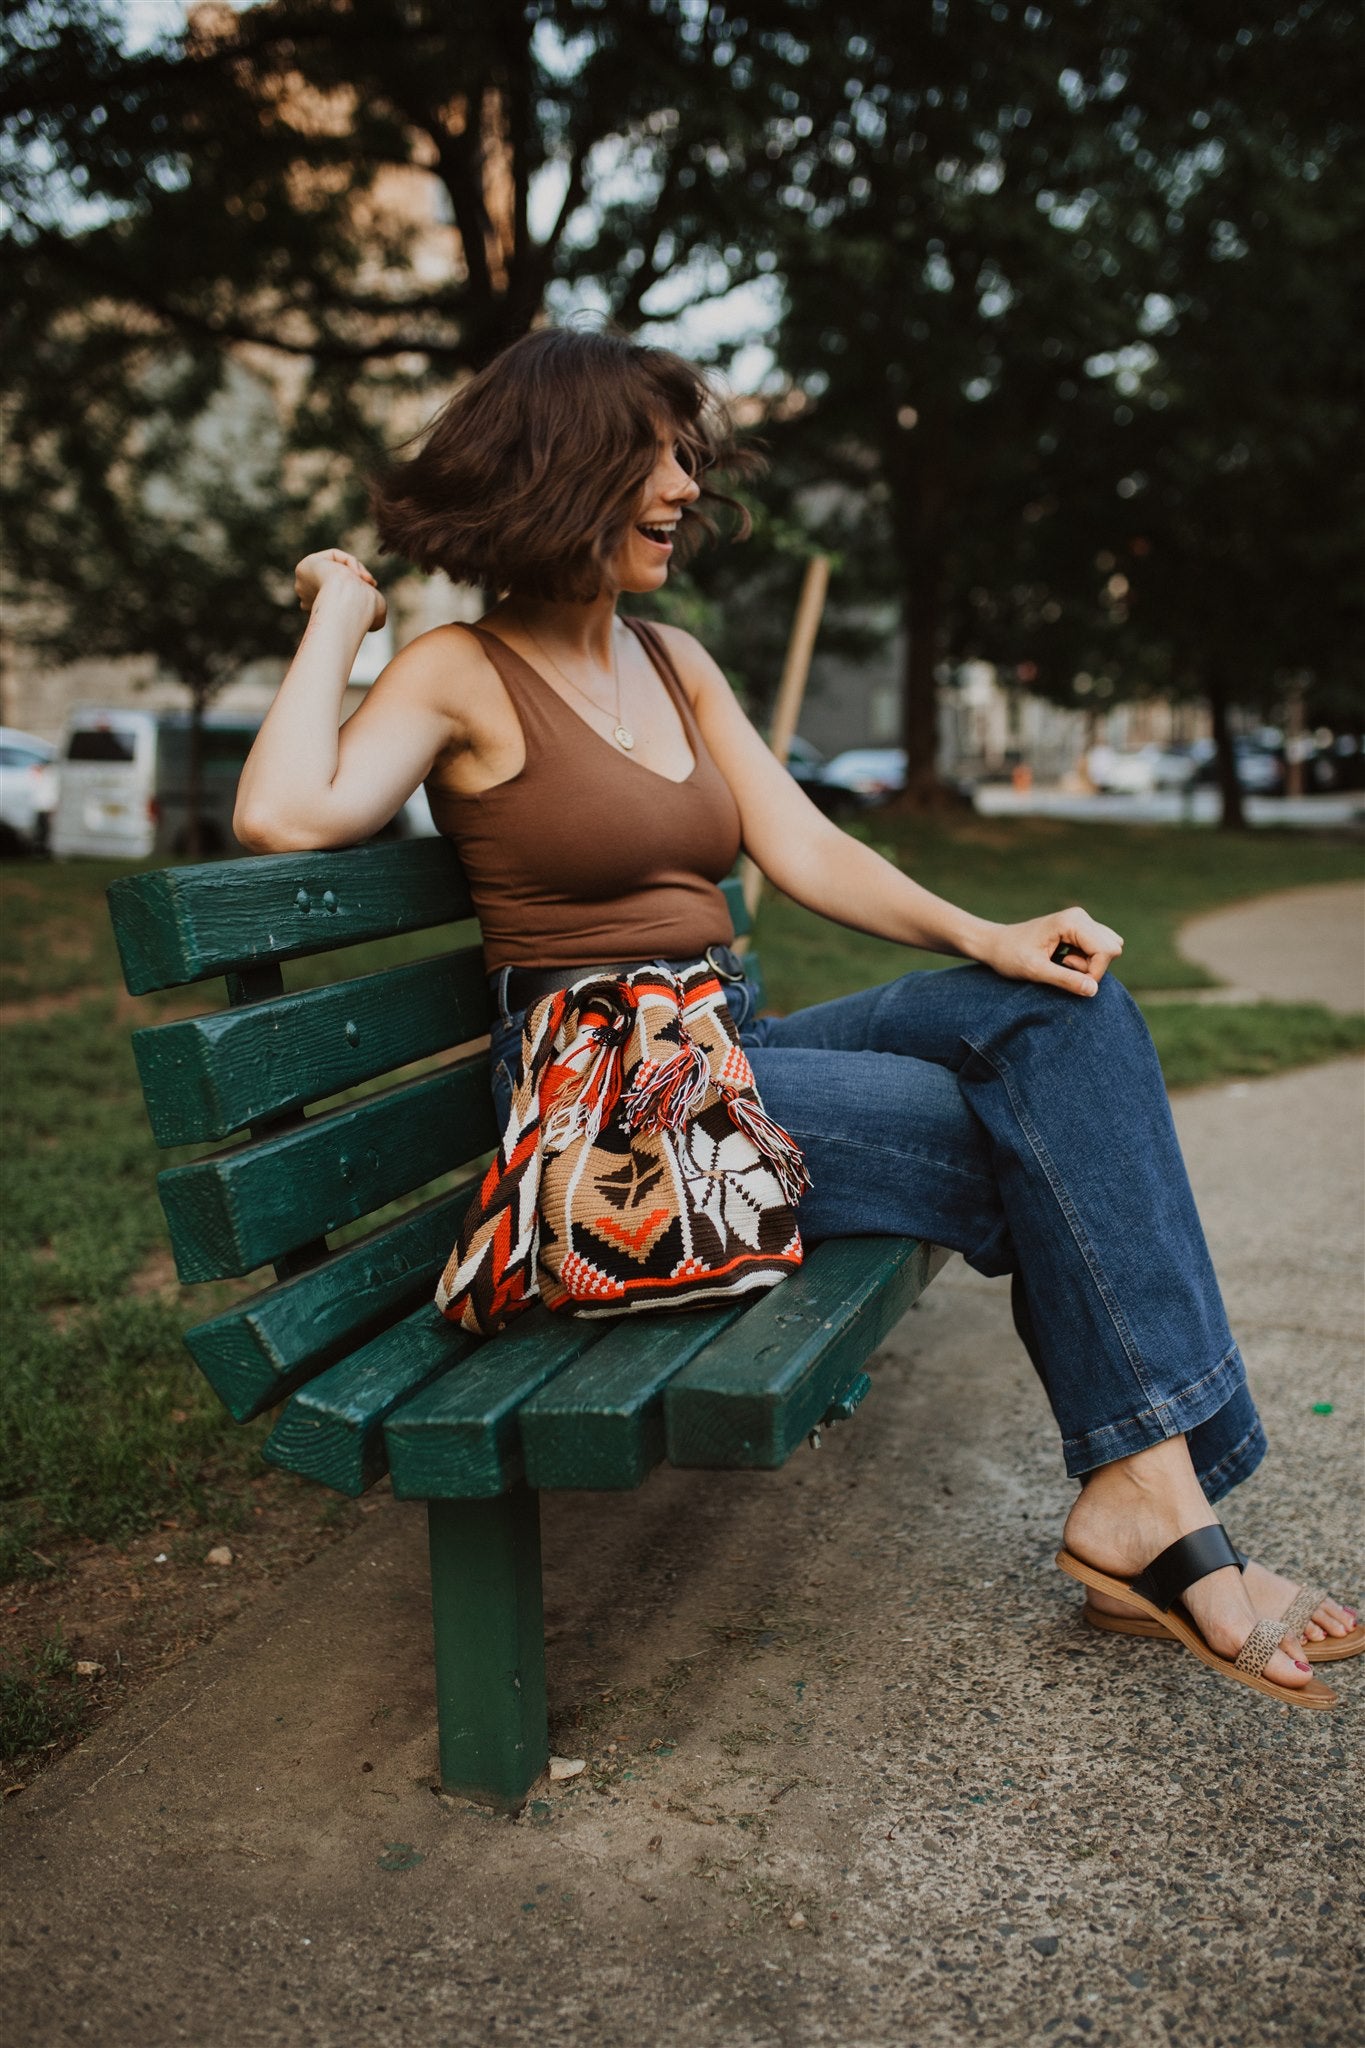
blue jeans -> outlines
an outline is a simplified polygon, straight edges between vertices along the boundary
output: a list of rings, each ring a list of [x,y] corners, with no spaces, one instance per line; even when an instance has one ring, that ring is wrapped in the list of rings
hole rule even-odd
[[[1015,1322],[1057,1419],[1067,1471],[1076,1476],[1183,1432],[1207,1498],[1216,1500],[1256,1469],[1266,1441],[1228,1325],[1174,1130],[1158,1059],[1137,1004],[1111,975],[1091,1000],[966,965],[921,973],[778,1018],[759,1018],[751,984],[734,984],[726,991],[766,1109],[801,1146],[813,1182],[798,1211],[807,1242],[845,1235],[908,1235],[950,1247],[983,1275],[1011,1275]],[[505,1118],[524,1016],[500,1006],[491,1045],[499,1120]]]

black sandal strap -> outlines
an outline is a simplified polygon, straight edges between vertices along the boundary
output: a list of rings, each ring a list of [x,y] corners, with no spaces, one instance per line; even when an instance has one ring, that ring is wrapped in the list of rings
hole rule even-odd
[[[1189,1586],[1218,1570],[1231,1566],[1243,1570],[1246,1561],[1236,1550],[1221,1523],[1216,1522],[1179,1539],[1162,1551],[1132,1583],[1132,1590],[1168,1612]]]

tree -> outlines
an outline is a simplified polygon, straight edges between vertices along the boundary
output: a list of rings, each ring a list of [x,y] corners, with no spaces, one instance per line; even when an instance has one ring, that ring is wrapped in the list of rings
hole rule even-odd
[[[1139,340],[1125,352],[1095,360],[1071,414],[1084,432],[1068,451],[1054,432],[1041,445],[1032,488],[996,506],[1003,530],[1015,534],[1014,576],[990,596],[978,589],[974,631],[991,652],[1027,658],[1050,693],[1067,697],[1076,668],[1106,669],[1134,687],[1205,698],[1213,715],[1225,825],[1243,823],[1231,728],[1235,708],[1274,716],[1292,685],[1325,715],[1360,701],[1365,590],[1365,493],[1349,453],[1358,406],[1354,354],[1365,283],[1365,216],[1350,144],[1365,141],[1349,64],[1359,47],[1329,10],[1299,20],[1320,33],[1299,105],[1293,65],[1269,115],[1253,118],[1269,81],[1252,70],[1234,99],[1228,77],[1194,115],[1191,145],[1162,171],[1172,204]],[[1276,62],[1274,46],[1261,47],[1260,64]],[[1340,83],[1323,101],[1322,74]]]
[[[284,534],[331,508],[333,540],[360,508],[353,481],[420,423],[434,387],[478,365],[575,291],[632,328],[663,286],[672,312],[758,264],[733,238],[734,195],[711,175],[743,161],[746,126],[769,87],[745,52],[759,32],[681,0],[530,0],[530,5],[437,5],[434,0],[273,0],[242,10],[197,6],[184,32],[130,54],[107,0],[32,0],[5,6],[0,171],[7,270],[0,391],[16,463],[54,486],[46,506],[16,483],[10,509],[34,531],[17,555],[53,601],[23,614],[42,623],[45,644],[164,655],[202,702],[219,677],[274,642],[277,626],[216,600],[216,565],[245,592],[265,574],[265,540],[289,553]],[[152,393],[168,418],[160,443],[187,431],[242,360],[265,370],[279,401],[284,448],[313,454],[314,504],[294,485],[266,518],[259,476],[233,518],[233,479],[220,473],[210,496],[248,554],[234,564],[195,546],[195,517],[155,515],[148,497]],[[195,642],[156,565],[180,556],[176,590],[214,609]],[[71,630],[53,624],[62,576],[71,573]],[[192,505],[196,491],[179,475],[177,504]]]
[[[1150,504],[1130,523],[1115,492],[1145,489],[1122,436],[1158,406],[1130,403],[1114,381],[1163,358],[1162,326],[1206,348],[1202,379],[1184,356],[1171,358],[1171,379],[1197,393],[1188,416],[1162,414],[1161,437],[1182,431],[1174,461],[1196,476],[1210,439],[1196,407],[1221,374],[1207,347],[1235,320],[1253,273],[1238,271],[1278,190],[1318,248],[1337,248],[1346,212],[1322,207],[1322,174],[1358,130],[1352,79],[1360,48],[1347,10],[1310,0],[1287,16],[1254,0],[1231,0],[1187,18],[1162,5],[990,8],[939,1],[923,14],[885,7],[823,8],[812,18],[802,97],[770,186],[787,307],[775,341],[780,359],[815,402],[802,428],[834,450],[870,449],[885,492],[909,640],[903,704],[911,802],[934,801],[935,667],[983,624],[1055,612],[1054,644],[1117,640],[1127,615],[1152,639],[1142,655],[1150,673],[1179,638],[1182,674],[1196,652],[1211,680],[1211,649],[1194,635],[1199,599],[1170,569],[1168,622],[1095,570],[1108,533],[1142,542]],[[1227,539],[1223,502],[1186,493],[1185,556],[1212,557]],[[1245,414],[1262,445],[1291,432],[1285,419]],[[1070,564],[1059,592],[1037,576],[1041,518],[1054,575]],[[1147,569],[1173,560],[1147,535]]]
[[[239,12],[213,4],[194,8],[184,34],[132,55],[123,50],[106,0],[32,0],[10,8],[0,118],[10,130],[5,197],[26,269],[81,302],[99,294],[119,309],[136,342],[152,331],[191,342],[250,343],[302,359],[339,386],[381,371],[389,388],[474,367],[531,327],[559,286],[587,287],[622,326],[637,326],[653,289],[666,281],[673,300],[706,298],[744,272],[748,258],[731,236],[732,196],[720,193],[717,176],[743,162],[750,127],[770,91],[771,52],[758,79],[759,29],[723,8],[703,9],[682,0],[531,0],[525,5],[442,5],[423,0],[270,0]]]

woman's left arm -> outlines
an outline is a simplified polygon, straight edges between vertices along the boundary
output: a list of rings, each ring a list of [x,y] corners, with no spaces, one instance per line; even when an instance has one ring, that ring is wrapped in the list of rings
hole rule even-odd
[[[777,760],[741,710],[720,668],[692,636],[676,628],[663,628],[708,748],[726,778],[739,806],[744,846],[766,877],[787,896],[838,923],[914,947],[975,960],[1008,977],[1049,983],[1079,995],[1093,996],[1108,965],[1123,951],[1121,937],[1077,906],[1018,924],[1001,924],[977,917],[924,889],[871,848],[842,831],[818,810]],[[1062,968],[1052,958],[1062,948],[1073,963]]]

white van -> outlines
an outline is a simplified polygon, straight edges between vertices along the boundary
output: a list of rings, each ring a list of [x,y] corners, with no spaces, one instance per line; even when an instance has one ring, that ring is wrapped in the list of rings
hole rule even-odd
[[[136,859],[156,854],[185,854],[189,845],[188,795],[190,720],[187,714],[79,706],[69,715],[59,751],[57,802],[50,833],[51,852],[58,857],[89,856]],[[205,856],[240,850],[230,827],[237,784],[260,721],[211,713],[202,726],[201,850]]]
[[[189,716],[185,714],[78,706],[69,716],[59,750],[57,802],[49,834],[53,855],[138,859],[156,855],[182,855],[188,851]],[[204,857],[243,851],[231,830],[238,781],[260,721],[210,713],[203,726],[200,851]],[[436,834],[424,790],[419,788],[379,836],[403,838]]]

